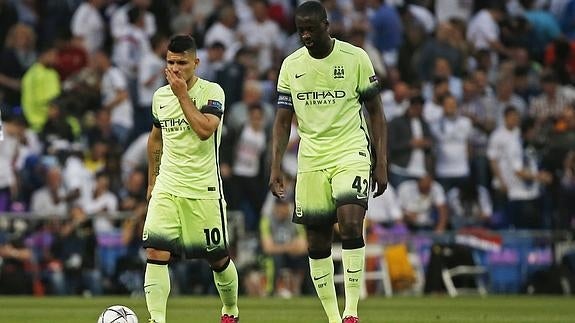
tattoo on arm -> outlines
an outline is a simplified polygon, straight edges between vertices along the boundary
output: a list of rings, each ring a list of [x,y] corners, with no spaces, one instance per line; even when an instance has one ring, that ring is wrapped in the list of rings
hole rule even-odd
[[[162,150],[163,149],[159,148],[153,151],[154,169],[154,175],[157,176],[159,175],[160,163],[161,162]]]

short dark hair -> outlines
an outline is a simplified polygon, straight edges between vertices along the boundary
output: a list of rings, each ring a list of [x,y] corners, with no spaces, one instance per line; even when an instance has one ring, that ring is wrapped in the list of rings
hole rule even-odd
[[[320,2],[316,1],[306,1],[298,6],[295,11],[295,16],[314,16],[322,20],[327,20],[327,13],[324,7]]]
[[[519,113],[518,109],[514,106],[513,105],[509,105],[505,107],[504,112],[504,117],[507,117],[509,114],[514,113]]]
[[[195,52],[197,49],[196,41],[192,36],[188,35],[176,35],[170,38],[170,42],[168,46],[168,51],[175,53],[183,53],[189,51]]]

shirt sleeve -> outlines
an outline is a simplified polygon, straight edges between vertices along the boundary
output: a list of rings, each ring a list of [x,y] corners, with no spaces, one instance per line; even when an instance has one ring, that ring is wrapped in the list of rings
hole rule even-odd
[[[379,81],[376,75],[374,70],[373,65],[367,54],[363,49],[359,48],[358,51],[359,55],[358,56],[358,86],[357,90],[359,94],[360,99],[362,102],[370,99],[374,96],[379,93],[380,89]]]
[[[161,128],[161,124],[157,114],[157,91],[156,91],[153,96],[152,101],[152,105],[151,109],[152,119],[154,127],[159,128]]]
[[[288,68],[285,59],[281,67],[278,78],[278,83],[277,87],[278,95],[278,100],[277,104],[279,108],[284,108],[293,110],[293,104],[289,79],[289,74],[287,71]]]
[[[200,110],[202,113],[211,114],[216,116],[221,119],[224,111],[225,95],[223,89],[218,85],[214,83],[214,86],[211,87],[207,96],[206,104],[202,106]]]

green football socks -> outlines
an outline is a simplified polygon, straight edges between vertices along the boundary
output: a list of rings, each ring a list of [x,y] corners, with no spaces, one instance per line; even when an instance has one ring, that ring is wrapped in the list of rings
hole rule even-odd
[[[363,279],[365,259],[365,247],[353,249],[342,249],[342,259],[344,274],[345,305],[345,309],[342,317],[351,316],[357,317],[357,309],[360,296],[362,280]]]
[[[166,323],[166,311],[167,301],[170,291],[170,278],[167,264],[156,264],[147,262],[144,280],[144,289],[147,307],[151,317],[151,320],[158,323]]]
[[[238,299],[238,276],[236,268],[231,258],[228,264],[222,271],[213,271],[213,275],[215,284],[223,304],[222,311],[222,315],[225,314],[232,315],[238,318],[239,311],[237,303]]]
[[[335,287],[334,282],[334,265],[331,255],[330,257],[319,259],[309,259],[310,263],[310,271],[312,280],[318,296],[328,317],[329,323],[341,323],[341,317],[339,312]]]

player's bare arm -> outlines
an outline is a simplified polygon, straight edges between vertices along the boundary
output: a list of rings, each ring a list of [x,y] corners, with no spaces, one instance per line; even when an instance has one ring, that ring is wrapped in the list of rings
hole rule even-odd
[[[273,128],[272,145],[272,153],[271,170],[269,186],[273,195],[279,198],[285,198],[285,191],[281,167],[281,163],[288,144],[290,135],[292,118],[293,118],[294,114],[293,110],[281,108],[277,110]]]
[[[381,195],[387,187],[388,178],[387,177],[387,124],[384,116],[382,112],[382,103],[379,95],[375,95],[363,102],[368,112],[371,126],[370,129],[372,139],[376,154],[376,161],[373,174],[373,180],[372,191],[374,191],[374,197]]]
[[[178,99],[182,110],[191,128],[198,136],[202,140],[207,140],[217,129],[220,122],[220,118],[212,114],[207,114],[200,112],[190,98],[187,91],[189,86],[188,83],[194,83],[191,81],[187,82],[181,74],[177,71],[173,71],[169,68],[166,68],[166,77],[171,87],[174,94]],[[194,79],[198,79],[195,76]]]
[[[147,148],[148,162],[148,179],[147,200],[150,200],[152,190],[159,172],[162,154],[163,144],[162,138],[161,129],[155,126],[152,129],[148,138]]]

